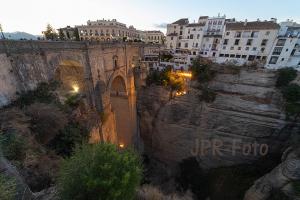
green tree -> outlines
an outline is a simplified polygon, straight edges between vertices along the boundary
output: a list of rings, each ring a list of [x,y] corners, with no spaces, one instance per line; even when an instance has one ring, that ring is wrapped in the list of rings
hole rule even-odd
[[[282,87],[286,86],[297,77],[297,72],[294,68],[288,67],[287,68],[283,68],[278,70],[278,75],[276,83],[276,87]]]
[[[92,200],[129,200],[134,199],[136,189],[140,182],[142,171],[139,157],[131,150],[118,150],[116,146],[111,144],[99,143],[101,144],[86,144],[81,147],[76,149],[74,155],[63,162],[58,180],[58,185],[62,199],[67,200],[83,200],[87,199]]]
[[[54,40],[58,38],[58,34],[57,34],[55,29],[49,24],[48,23],[45,31],[43,31],[43,33],[44,35],[47,40]]]
[[[62,29],[59,29],[59,39],[61,40],[65,40],[66,39]]]

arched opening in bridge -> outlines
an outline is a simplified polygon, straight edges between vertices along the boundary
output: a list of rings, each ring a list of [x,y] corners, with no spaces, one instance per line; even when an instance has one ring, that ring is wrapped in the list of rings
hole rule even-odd
[[[60,84],[60,92],[62,95],[73,94],[82,94],[85,90],[84,70],[83,66],[79,63],[75,61],[71,60],[63,60],[59,65],[55,72],[55,80],[59,82]]]
[[[116,122],[116,128],[119,146],[121,147],[125,147],[131,144],[134,134],[133,127],[132,129],[131,115],[128,96],[125,81],[121,76],[116,76],[112,82],[110,92],[110,97],[112,109],[113,113],[114,111]]]

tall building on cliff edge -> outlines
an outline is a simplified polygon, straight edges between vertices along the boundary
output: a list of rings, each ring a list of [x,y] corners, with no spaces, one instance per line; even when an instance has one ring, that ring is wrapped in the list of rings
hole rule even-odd
[[[189,51],[189,55],[200,56],[209,58],[216,62],[221,63],[230,62],[239,65],[256,62],[268,68],[276,69],[283,67],[293,67],[300,70],[300,25],[290,20],[278,24],[276,19],[266,20],[262,21],[258,19],[255,21],[237,21],[234,19],[227,19],[225,15],[223,16],[218,15],[217,17],[200,16],[197,23],[189,23],[188,18],[183,18],[167,25],[166,48],[177,52],[180,50]]]

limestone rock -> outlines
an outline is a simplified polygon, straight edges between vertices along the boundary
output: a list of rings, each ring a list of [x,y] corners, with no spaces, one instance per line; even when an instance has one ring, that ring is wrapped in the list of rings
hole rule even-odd
[[[281,93],[275,87],[276,77],[274,72],[270,71],[250,71],[242,68],[239,74],[227,74],[219,72],[214,80],[209,83],[209,87],[215,90],[217,94],[215,101],[211,103],[200,102],[198,96],[200,91],[195,87],[191,87],[186,95],[177,97],[169,101],[168,96],[168,91],[162,88],[155,86],[148,87],[138,92],[138,97],[137,102],[140,119],[140,124],[141,136],[145,144],[145,149],[161,161],[171,164],[175,164],[186,158],[195,156],[195,149],[197,145],[204,141],[208,141],[210,146],[202,154],[197,146],[196,155],[202,167],[209,168],[233,165],[251,163],[256,160],[261,156],[260,151],[265,149],[268,153],[272,152],[281,153],[282,149],[289,137],[289,134],[281,134],[283,129],[286,125],[284,112],[282,106]],[[212,146],[216,141],[222,144],[217,151],[221,154],[214,154]],[[243,148],[252,145],[251,152],[246,156]],[[256,149],[252,146],[257,144]],[[234,142],[237,147],[234,147]]]

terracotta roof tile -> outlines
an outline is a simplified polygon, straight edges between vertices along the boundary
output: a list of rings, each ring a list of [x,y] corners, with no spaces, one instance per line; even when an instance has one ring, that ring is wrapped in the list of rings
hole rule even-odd
[[[185,25],[189,23],[189,22],[188,18],[184,18],[180,19],[172,23],[172,24]]]

